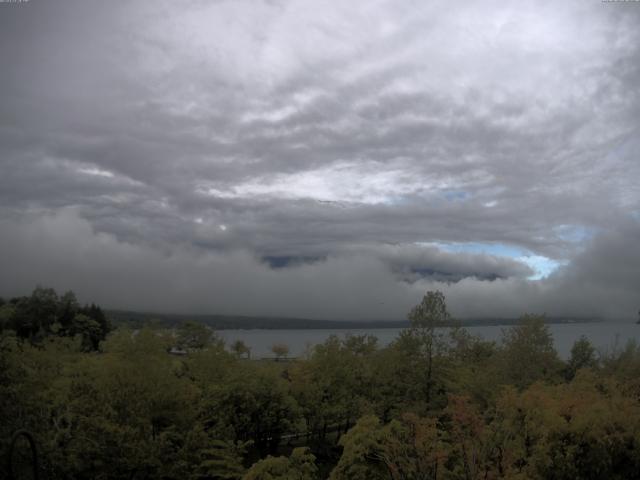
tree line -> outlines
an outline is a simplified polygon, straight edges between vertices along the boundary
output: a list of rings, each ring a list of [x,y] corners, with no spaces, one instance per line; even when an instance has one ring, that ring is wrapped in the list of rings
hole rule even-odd
[[[71,337],[80,336],[83,351],[96,351],[99,347],[99,343],[105,339],[111,328],[109,321],[101,308],[95,304],[81,306],[72,290],[59,296],[53,288],[36,287],[30,296],[15,297],[6,301],[0,297],[0,332],[11,329],[20,340],[27,340],[33,344],[41,343],[47,336]]]
[[[524,315],[518,325],[505,329],[500,342],[488,342],[459,327],[439,327],[452,322],[441,292],[429,292],[409,314],[410,325],[389,346],[381,348],[373,335],[332,337],[292,363],[254,360],[240,347],[228,349],[211,329],[190,322],[177,329],[144,328],[136,331],[121,327],[109,332],[94,348],[67,321],[64,334],[53,324],[62,324],[58,308],[35,327],[23,328],[11,312],[12,324],[4,321],[0,342],[0,446],[6,452],[8,439],[17,429],[29,429],[37,438],[45,478],[104,479],[146,478],[173,479],[392,479],[640,479],[640,349],[634,342],[619,350],[600,355],[584,337],[576,342],[567,361],[560,359],[553,346],[553,340],[542,316]],[[177,345],[188,354],[178,356],[167,353]]]

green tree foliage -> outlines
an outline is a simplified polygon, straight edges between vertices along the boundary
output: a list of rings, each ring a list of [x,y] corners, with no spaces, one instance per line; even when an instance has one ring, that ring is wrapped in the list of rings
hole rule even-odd
[[[209,441],[208,448],[201,449],[202,460],[201,460],[198,471],[202,476],[218,480],[238,480],[244,476],[246,470],[242,463],[243,458],[246,452],[246,449],[250,442],[235,442],[219,440],[213,440]]]
[[[84,351],[88,351],[97,350],[99,343],[102,338],[102,329],[99,323],[89,316],[82,314],[77,314],[73,319],[70,328],[71,333],[81,336],[82,347]]]
[[[270,456],[254,464],[243,478],[243,480],[316,480],[317,468],[315,464],[315,456],[311,454],[308,448],[295,448],[289,457],[274,457]]]
[[[633,342],[598,357],[586,339],[577,340],[566,363],[558,358],[542,317],[524,316],[520,324],[505,330],[501,343],[487,342],[460,328],[442,328],[451,323],[442,294],[430,291],[411,314],[412,326],[388,346],[380,349],[374,336],[331,336],[302,359],[281,362],[244,360],[241,347],[228,352],[210,329],[189,323],[177,332],[157,326],[133,330],[119,327],[104,339],[106,320],[98,306],[80,307],[72,292],[59,296],[47,289],[36,289],[33,295],[0,302],[0,455],[4,454],[13,431],[25,428],[35,433],[46,479],[106,479],[155,478],[164,479],[441,479],[640,479],[640,347]],[[188,350],[186,356],[168,354],[178,343]]]
[[[341,341],[337,336],[330,336],[323,344],[317,345],[308,361],[295,365],[289,372],[293,394],[301,407],[307,431],[322,439],[326,438],[329,432],[339,430],[347,430],[363,412],[370,410],[375,393],[374,371],[371,359],[376,354],[376,341],[369,336],[356,337],[351,335]]]
[[[19,337],[29,339],[33,341],[39,341],[51,331],[51,326],[56,322],[56,315],[58,308],[58,297],[55,291],[50,288],[37,287],[32,293],[31,296],[13,299],[12,303],[16,306],[10,325]]]
[[[432,334],[437,327],[445,326],[451,321],[451,317],[448,311],[444,294],[439,291],[428,291],[423,298],[421,302],[412,309],[408,315],[412,328],[421,330],[425,330],[427,334]]]
[[[0,331],[7,329],[12,329],[19,338],[26,339],[34,343],[42,343],[45,338],[52,335],[72,337],[79,334],[82,338],[84,347],[88,350],[97,350],[101,341],[105,339],[111,328],[107,319],[100,307],[94,304],[80,308],[74,292],[67,292],[60,297],[52,288],[37,287],[30,296],[14,298],[0,307]]]
[[[517,326],[503,330],[502,370],[506,383],[521,388],[528,386],[539,380],[558,380],[562,368],[562,365],[553,346],[553,339],[546,324],[543,316],[529,315],[524,315]]]
[[[508,389],[499,398],[495,409],[486,417],[465,397],[451,397],[449,405],[439,420],[407,414],[383,426],[375,416],[364,417],[340,440],[345,450],[329,478],[333,480],[350,479],[471,479],[500,478],[546,479],[607,478],[638,478],[637,467],[640,460],[640,406],[610,382],[605,388],[594,376],[580,376],[570,385],[545,386],[538,384],[520,393],[515,389]]]
[[[247,346],[244,341],[240,340],[235,340],[231,345],[231,349],[239,358],[246,355],[246,359],[250,359],[251,351],[250,347]]]
[[[411,310],[408,316],[412,326],[400,335],[397,341],[397,348],[409,352],[414,364],[413,368],[424,373],[424,377],[419,383],[422,387],[425,401],[427,405],[431,404],[437,380],[440,358],[446,350],[448,345],[444,337],[443,327],[450,325],[451,321],[451,316],[448,311],[444,294],[439,291],[428,291],[420,303]]]
[[[177,329],[177,344],[180,348],[188,350],[195,350],[202,349],[208,346],[213,342],[217,340],[213,331],[203,324],[191,321],[186,321]]]
[[[450,333],[450,348],[446,359],[448,363],[450,375],[446,379],[447,392],[471,397],[473,401],[484,408],[488,407],[500,391],[495,388],[500,375],[501,352],[495,342],[485,340],[478,336],[471,335],[465,328],[453,327]]]
[[[360,418],[354,427],[340,439],[340,444],[344,449],[339,462],[331,473],[330,480],[348,479],[357,480],[381,480],[389,478],[387,468],[381,459],[382,443],[382,435],[380,421],[375,416],[369,415]]]
[[[0,333],[13,327],[12,323],[15,312],[15,304],[5,303],[0,306]]]
[[[78,313],[83,314],[87,316],[97,322],[101,329],[103,333],[103,337],[112,329],[109,322],[101,308],[97,305],[93,303],[89,305],[84,307],[78,308]],[[73,295],[72,291],[64,295],[72,294]]]
[[[299,407],[290,394],[287,382],[281,376],[279,371],[271,368],[249,366],[241,364],[235,364],[232,376],[226,377],[223,383],[210,386],[206,391],[202,400],[202,409],[201,416],[207,429],[213,432],[220,437],[237,441],[252,441],[260,452],[274,452],[280,442],[282,435],[293,430],[299,416]]]
[[[640,344],[633,338],[622,348],[615,347],[612,351],[604,353],[600,359],[604,375],[613,377],[624,387],[628,394],[640,398]]]
[[[80,314],[83,314],[87,317],[93,319],[93,317],[82,312],[80,312],[80,306],[74,293],[70,291],[62,295],[59,299],[57,307],[55,329],[59,333],[73,336],[73,322],[75,317]]]
[[[331,480],[364,479],[405,479],[412,480],[436,478],[443,459],[435,420],[421,418],[413,414],[405,414],[401,418],[383,426],[375,416],[364,416],[340,441],[344,451],[338,463],[330,475]]]
[[[569,380],[573,379],[579,370],[585,368],[596,368],[598,365],[595,349],[589,340],[583,336],[578,340],[576,341],[572,347],[570,357],[567,363],[565,374],[568,381]]]
[[[580,375],[569,385],[550,386],[538,384],[521,393],[509,389],[500,399],[492,427],[501,440],[500,454],[496,458],[498,471],[513,478],[551,478],[555,479],[598,478],[618,479],[637,478],[640,459],[640,406],[635,400],[625,396],[615,384],[608,382],[603,383],[591,374]]]

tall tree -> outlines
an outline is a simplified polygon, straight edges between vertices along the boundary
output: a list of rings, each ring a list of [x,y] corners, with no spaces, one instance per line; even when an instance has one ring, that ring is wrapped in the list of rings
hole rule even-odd
[[[585,368],[595,368],[598,364],[595,349],[591,343],[586,337],[583,336],[576,341],[572,347],[569,360],[567,361],[566,376],[567,380],[572,380],[580,369]]]
[[[99,325],[102,332],[102,339],[104,339],[111,329],[110,323],[101,307],[93,303],[80,309],[79,313],[86,315],[96,321]]]
[[[246,355],[247,359],[250,359],[251,352],[251,348],[247,346],[245,342],[239,339],[231,343],[231,350],[235,353],[238,358],[243,357],[241,356]]]
[[[439,291],[428,291],[424,296],[421,302],[412,309],[408,315],[411,325],[405,340],[408,344],[410,341],[417,342],[420,355],[426,363],[424,373],[425,398],[427,405],[432,401],[434,358],[445,349],[446,345],[443,339],[444,334],[437,329],[449,325],[451,321],[451,316],[448,311],[444,294]]]
[[[21,297],[13,300],[15,310],[11,319],[11,326],[19,337],[36,341],[50,333],[52,327],[56,320],[56,316],[58,307],[58,297],[54,289],[37,286],[29,297]]]
[[[200,323],[188,321],[180,325],[177,332],[178,342],[178,346],[185,349],[194,350],[202,349],[209,345],[212,342],[214,335],[213,331],[208,327]]]
[[[83,351],[93,351],[98,350],[100,341],[104,338],[102,330],[98,322],[86,315],[82,314],[77,314],[73,319],[72,325],[70,326],[70,330],[73,334],[81,336],[81,343]]]
[[[507,383],[523,388],[539,380],[545,379],[549,380],[558,376],[562,368],[562,364],[554,348],[552,336],[545,322],[544,316],[526,314],[522,316],[518,325],[503,330],[502,347],[503,364],[502,369],[506,377],[505,379]]]
[[[76,296],[72,291],[68,291],[59,298],[56,315],[56,321],[58,325],[60,334],[69,334],[70,330],[71,330],[74,318],[79,312],[79,305]]]

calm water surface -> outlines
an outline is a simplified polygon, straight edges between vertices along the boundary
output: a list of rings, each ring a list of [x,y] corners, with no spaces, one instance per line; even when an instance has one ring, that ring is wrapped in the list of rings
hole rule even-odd
[[[397,337],[400,329],[354,329],[342,330],[316,329],[308,330],[223,330],[218,332],[228,344],[238,339],[243,340],[252,350],[253,358],[272,357],[271,346],[277,343],[284,343],[290,347],[290,356],[301,356],[314,345],[322,343],[331,335],[336,335],[342,338],[348,334],[357,335],[369,334],[377,337],[380,346],[385,346]],[[564,358],[568,357],[573,343],[582,336],[588,338],[599,351],[610,351],[616,348],[622,348],[629,340],[634,339],[640,342],[640,326],[633,323],[618,323],[605,322],[597,323],[553,324],[549,326],[558,353]],[[482,336],[486,340],[500,341],[503,329],[512,328],[507,326],[476,326],[467,328],[471,334]]]

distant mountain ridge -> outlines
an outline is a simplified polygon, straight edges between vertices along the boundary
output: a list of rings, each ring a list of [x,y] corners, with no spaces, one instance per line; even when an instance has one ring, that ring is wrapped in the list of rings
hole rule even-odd
[[[115,326],[128,326],[136,328],[146,325],[152,325],[170,328],[186,321],[196,321],[207,325],[216,330],[255,329],[281,330],[286,329],[330,329],[334,330],[345,329],[366,329],[405,328],[409,326],[409,320],[325,320],[301,318],[228,315],[210,314],[173,314],[129,311],[123,310],[107,310],[106,314]],[[506,326],[518,323],[519,318],[467,318],[458,320],[456,324],[463,326],[491,326],[502,325]],[[547,317],[547,323],[589,323],[602,321],[594,317]]]

